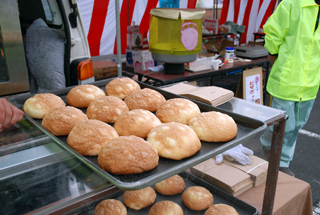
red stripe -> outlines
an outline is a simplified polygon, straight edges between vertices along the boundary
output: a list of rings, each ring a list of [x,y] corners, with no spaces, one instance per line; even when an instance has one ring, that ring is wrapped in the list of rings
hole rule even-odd
[[[263,28],[263,26],[266,22],[273,12],[273,5],[274,7],[273,2],[272,0],[269,4],[268,8],[267,9],[260,25],[260,28]]]
[[[223,3],[222,9],[221,12],[220,19],[219,23],[220,25],[225,23],[227,18],[228,13],[229,5],[230,0],[224,0]]]
[[[240,9],[240,4],[241,4],[240,0],[234,0],[234,23],[237,23]]]
[[[123,1],[120,13],[120,23],[121,41],[121,53],[124,54],[125,54],[127,46],[127,14],[128,16],[127,7],[127,0],[123,0]],[[136,1],[137,0],[130,0],[129,3],[129,23],[133,22],[132,21],[133,13]],[[116,39],[117,41],[117,36],[115,37],[114,48],[114,54],[117,54],[117,44]]]
[[[242,34],[241,37],[241,42],[240,44],[246,43],[246,36],[248,27],[250,12],[252,7],[253,1],[254,0],[248,0],[248,1],[245,12],[244,17],[244,19],[242,25],[246,26],[245,31],[246,32]]]
[[[188,4],[187,8],[194,9],[196,6],[197,0],[188,0]]]
[[[94,0],[94,4],[93,8],[91,21],[89,30],[88,35],[87,37],[90,49],[91,55],[92,56],[98,56],[100,52],[100,47],[101,39],[105,22],[105,19],[107,15],[109,0]]]
[[[148,33],[150,24],[150,13],[151,9],[156,8],[158,1],[159,0],[149,0],[146,7],[144,14],[141,20],[139,29],[141,34],[144,35],[147,33]]]

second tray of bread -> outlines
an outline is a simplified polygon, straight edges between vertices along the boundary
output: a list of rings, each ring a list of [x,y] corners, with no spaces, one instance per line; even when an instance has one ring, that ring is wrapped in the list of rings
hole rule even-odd
[[[199,102],[192,100],[191,101],[197,105],[202,113],[216,111],[228,115],[235,121],[237,130],[235,138],[225,142],[211,142],[201,141],[201,148],[196,153],[189,157],[184,158],[180,160],[176,160],[160,157],[156,167],[146,172],[135,174],[113,174],[106,171],[99,166],[97,156],[85,156],[81,155],[68,146],[67,140],[68,136],[55,136],[42,127],[42,119],[33,119],[27,116],[29,120],[35,124],[52,138],[54,139],[66,149],[71,152],[94,170],[98,172],[114,185],[122,189],[131,190],[139,189],[154,185],[156,183],[176,174],[177,174],[221,153],[239,144],[243,141],[254,136],[266,128],[266,124],[261,121],[231,112]],[[154,87],[141,82],[136,81],[142,89],[148,88],[158,92],[167,100],[178,98],[188,99],[187,98],[174,94],[170,93],[159,88]],[[28,99],[34,95],[32,94],[28,94],[9,98],[9,100],[16,106],[21,109],[26,101]],[[51,91],[50,93],[57,95],[67,104],[66,98],[70,90],[77,86]],[[114,78],[91,83],[104,91],[110,81],[116,79]],[[80,108],[85,114],[87,110],[86,108]],[[115,124],[109,124],[112,126]]]

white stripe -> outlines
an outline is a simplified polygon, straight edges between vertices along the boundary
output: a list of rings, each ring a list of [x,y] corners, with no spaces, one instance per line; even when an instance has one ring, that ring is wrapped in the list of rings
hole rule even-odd
[[[315,133],[310,132],[302,129],[300,129],[299,132],[301,134],[307,135],[307,136],[315,138],[320,140],[320,135],[319,135]]]
[[[100,51],[99,55],[104,55],[113,54],[115,40],[116,34],[116,17],[115,4],[115,0],[110,0],[109,2],[107,14],[107,17],[106,17],[103,31],[101,39],[100,47]],[[121,9],[121,8],[123,0],[119,0],[119,1],[120,11]]]
[[[142,19],[145,12],[147,6],[148,0],[136,0],[136,1],[133,13],[132,22],[131,24],[133,24],[134,21],[136,25],[140,25],[140,23]]]
[[[188,0],[180,0],[180,5],[179,3],[180,8],[187,8],[188,4]]]
[[[234,0],[230,0],[229,5],[227,17],[226,21],[233,21],[234,23]],[[223,24],[225,23],[220,23]]]
[[[266,11],[268,8],[271,2],[271,0],[264,0],[260,8],[257,19],[255,30],[255,32],[258,32],[258,30],[265,15]]]
[[[259,0],[254,0],[250,11],[249,21],[248,26],[246,38],[246,44],[249,41],[253,41],[254,37],[253,33],[256,32],[255,28],[257,20],[256,21],[257,17],[259,8]]]
[[[94,0],[89,0],[91,1],[78,1],[79,10],[81,15],[82,20],[86,33],[87,36],[89,31],[92,16],[92,12],[94,3]]]
[[[246,8],[247,6],[248,0],[241,0],[240,5],[238,18],[237,23],[237,25],[242,25],[245,13]]]

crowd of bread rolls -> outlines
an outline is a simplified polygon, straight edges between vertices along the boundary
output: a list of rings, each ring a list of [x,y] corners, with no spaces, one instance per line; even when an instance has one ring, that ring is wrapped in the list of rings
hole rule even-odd
[[[141,89],[139,84],[130,78],[123,77],[114,79],[107,84],[104,91],[96,86],[88,84],[76,86],[69,91],[66,97],[67,104],[59,97],[50,93],[37,94],[27,100],[22,107],[23,111],[31,117],[37,119],[42,119],[42,126],[54,135],[59,136],[63,135],[67,136],[67,144],[81,155],[90,156],[97,156],[99,166],[104,170],[112,174],[121,175],[142,173],[153,169],[158,165],[159,157],[176,160],[185,159],[197,153],[201,147],[201,141],[214,142],[223,142],[231,140],[237,136],[237,125],[231,117],[222,113],[213,111],[201,113],[198,105],[188,99],[180,98],[166,99],[157,91],[147,88]],[[153,188],[150,187],[135,191],[125,191],[123,198],[124,205],[121,201],[110,199],[99,202],[94,211],[94,215],[104,214],[123,215],[128,213],[126,207],[137,210],[153,205],[150,209],[149,215],[167,214],[167,211],[175,211],[175,214],[184,214],[179,204],[169,201],[163,201],[155,203],[157,195]],[[180,176],[176,175],[155,184],[155,190],[162,195],[177,195],[182,193],[182,203],[190,209],[198,211],[206,210],[205,215],[222,214],[228,210],[228,214],[238,214],[231,206],[220,204],[214,205],[213,195],[205,188],[198,186],[186,188],[184,181]]]
[[[37,94],[27,100],[22,108],[31,118],[42,119],[42,126],[56,136],[67,136],[67,143],[72,149],[85,156],[97,156],[99,166],[106,171],[113,174],[136,174],[151,170],[158,165],[159,157],[175,160],[181,160],[195,155],[201,148],[201,141],[214,142],[224,142],[235,138],[237,133],[237,126],[234,120],[228,115],[216,111],[201,112],[197,104],[185,98],[174,98],[166,100],[164,96],[155,90],[148,88],[141,89],[140,85],[135,81],[126,77],[118,77],[107,83],[104,90],[96,86],[88,84],[73,87],[66,95],[66,103],[59,97],[50,93]]]
[[[101,201],[95,208],[93,215],[101,215],[108,214],[103,212],[111,210],[113,215],[120,215],[127,214],[127,210],[122,209],[127,208],[137,211],[148,207],[149,215],[167,215],[171,214],[180,215],[184,214],[182,207],[178,203],[168,200],[156,201],[157,193],[158,193],[164,197],[170,195],[177,195],[177,201],[182,200],[182,204],[192,211],[203,211],[205,215],[239,215],[235,209],[231,206],[226,204],[214,204],[214,198],[210,191],[204,187],[200,186],[191,186],[186,189],[184,180],[180,175],[175,175],[171,177],[155,184],[155,190],[151,187],[147,187],[142,189],[136,190],[125,191],[122,200],[109,199]],[[118,212],[115,211],[114,207],[118,207]]]

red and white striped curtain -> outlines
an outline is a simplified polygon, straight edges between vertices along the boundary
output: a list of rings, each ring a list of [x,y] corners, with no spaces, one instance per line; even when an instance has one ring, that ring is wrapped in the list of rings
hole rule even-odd
[[[265,23],[269,17],[273,12],[277,6],[277,0],[224,0],[220,19],[220,24],[224,24],[227,21],[232,21],[237,24],[246,26],[245,33],[242,34],[241,40],[241,44],[246,43],[254,40],[254,33],[258,32],[259,28],[262,28]]]
[[[116,54],[117,47],[116,46],[116,23],[115,0],[78,0],[78,4],[89,44],[91,56],[95,56],[112,54]],[[126,45],[127,21],[129,15],[129,23],[135,22],[135,24],[140,25],[140,33],[149,32],[150,13],[151,9],[159,7],[159,0],[118,0],[120,7],[121,39],[121,53],[125,54]],[[180,8],[195,8],[196,6],[197,0],[180,0]],[[127,7],[128,7],[127,2],[129,2],[129,14]]]

